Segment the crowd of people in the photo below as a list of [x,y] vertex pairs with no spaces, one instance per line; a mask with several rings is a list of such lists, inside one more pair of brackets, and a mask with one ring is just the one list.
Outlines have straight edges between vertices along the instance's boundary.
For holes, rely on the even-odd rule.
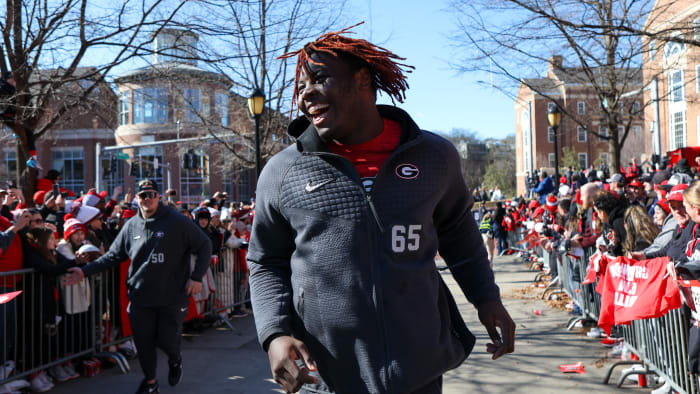
[[[495,209],[488,210],[482,205],[480,215],[480,227],[491,261],[496,254],[511,252],[522,247],[507,244],[507,240],[517,239],[511,235],[520,229],[519,233],[533,236],[530,246],[536,244],[546,250],[581,258],[586,248],[612,259],[623,256],[637,261],[666,257],[678,267],[683,266],[691,272],[700,272],[700,232],[700,173],[697,165],[691,166],[684,157],[671,166],[665,160],[656,171],[643,171],[632,162],[628,168],[607,176],[604,170],[567,171],[556,183],[544,172],[539,173],[539,182],[529,189],[529,195],[497,203]],[[689,367],[693,373],[700,373],[700,347],[696,346],[700,332],[696,312],[691,310],[689,346]],[[575,280],[579,286],[587,273],[574,270],[572,277],[561,280]],[[580,308],[575,299],[572,307],[579,313]]]
[[[0,192],[0,294],[22,293],[0,305],[0,381],[17,372],[40,369],[25,379],[14,380],[0,387],[0,393],[17,392],[26,387],[36,392],[48,392],[56,383],[79,377],[83,359],[70,356],[89,349],[91,336],[97,325],[108,333],[107,340],[128,337],[131,331],[125,313],[129,300],[124,295],[126,273],[119,266],[95,283],[84,277],[75,284],[68,284],[65,279],[77,267],[83,267],[108,252],[119,232],[127,222],[140,215],[137,194],[118,185],[112,195],[92,189],[80,196],[59,187],[60,174],[52,169],[38,183],[38,189],[29,202],[20,188],[10,183]],[[235,288],[230,290],[235,296],[236,306],[223,311],[229,317],[245,316],[250,311],[242,302],[247,286],[247,269],[245,255],[250,233],[254,205],[229,201],[226,193],[217,192],[193,207],[175,200],[176,192],[168,189],[163,196],[154,192],[161,204],[184,216],[202,230],[211,244],[211,271],[224,275],[224,264],[218,259],[226,247],[238,256],[226,272]],[[217,308],[223,303],[214,296],[215,301],[202,300],[191,307],[187,317],[194,320],[203,318],[201,302],[217,302]],[[138,345],[128,341],[120,344],[118,350],[130,358],[136,357]],[[210,294],[215,286],[212,282],[203,294]],[[98,311],[108,312],[100,316]]]

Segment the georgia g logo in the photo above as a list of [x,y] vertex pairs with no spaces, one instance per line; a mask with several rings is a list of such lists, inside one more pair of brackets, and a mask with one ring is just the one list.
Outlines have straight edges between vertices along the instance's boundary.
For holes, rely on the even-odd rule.
[[414,179],[418,177],[420,172],[417,166],[408,163],[404,163],[397,166],[395,170],[396,175],[400,178],[409,180],[410,179]]

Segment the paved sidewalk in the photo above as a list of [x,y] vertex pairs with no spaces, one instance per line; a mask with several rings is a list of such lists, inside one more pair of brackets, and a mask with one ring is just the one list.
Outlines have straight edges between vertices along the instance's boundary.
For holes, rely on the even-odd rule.
[[[444,278],[453,291],[469,327],[477,337],[475,351],[463,365],[445,375],[444,394],[484,393],[575,393],[650,392],[631,383],[618,390],[613,384],[604,387],[601,382],[611,362],[602,360],[608,350],[594,340],[574,331],[567,331],[565,325],[569,318],[566,312],[548,308],[544,302],[537,299],[523,299],[521,294],[513,291],[529,286],[535,274],[511,257],[498,257],[495,262],[496,278],[502,290],[505,305],[516,322],[516,353],[495,361],[484,351],[488,336],[478,320],[475,309],[466,300],[448,272],[443,270]],[[282,392],[271,380],[267,357],[257,344],[252,317],[232,320],[239,334],[223,329],[210,329],[195,337],[186,337],[183,344],[184,372],[182,383],[175,388],[167,386],[167,368],[164,356],[160,355],[158,375],[162,393],[183,393],[204,394],[229,393],[252,394]],[[101,375],[56,385],[52,393],[61,394],[85,393],[112,394],[133,393],[141,380],[141,373],[137,361],[132,361],[130,374],[123,375],[115,368],[105,370]],[[557,365],[575,363],[579,361],[583,362],[587,374],[562,374]],[[615,381],[619,376],[619,370],[612,376]],[[543,313],[538,316],[533,313],[538,309]]]
[[[609,349],[602,346],[599,339],[593,339],[585,336],[582,329],[567,330],[565,326],[570,317],[567,312],[550,308],[535,295],[541,294],[542,289],[537,289],[523,299],[523,294],[517,291],[529,287],[536,274],[511,256],[496,257],[494,264],[496,280],[500,287],[504,303],[516,325],[516,338],[515,353],[493,361],[485,350],[490,339],[485,329],[480,323],[475,309],[466,299],[448,271],[442,271],[443,277],[453,293],[468,326],[478,339],[474,351],[463,365],[445,375],[444,394],[483,393],[571,393],[650,392],[652,389],[642,389],[633,383],[624,384],[622,389],[617,389],[616,384],[622,367],[618,367],[613,375],[614,384],[602,385],[603,378],[613,361],[604,359]],[[557,367],[562,364],[573,364],[581,361],[587,374],[563,374]],[[534,310],[540,310],[542,315],[535,315]]]

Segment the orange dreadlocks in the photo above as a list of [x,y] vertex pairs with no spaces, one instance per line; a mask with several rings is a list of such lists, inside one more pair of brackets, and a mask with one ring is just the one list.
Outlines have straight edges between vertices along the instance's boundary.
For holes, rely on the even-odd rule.
[[351,33],[351,29],[364,23],[364,21],[336,32],[330,32],[322,35],[312,42],[308,43],[301,49],[279,56],[278,59],[285,59],[297,56],[298,60],[296,68],[294,90],[292,98],[292,113],[296,104],[298,93],[297,83],[302,69],[309,74],[308,63],[320,64],[312,59],[311,55],[316,52],[324,52],[337,58],[342,55],[347,55],[358,59],[369,68],[374,87],[387,93],[392,101],[396,100],[402,103],[405,98],[405,90],[409,87],[404,72],[410,72],[415,67],[394,61],[395,60],[406,60],[385,49],[362,39],[355,39],[340,35],[344,33]]

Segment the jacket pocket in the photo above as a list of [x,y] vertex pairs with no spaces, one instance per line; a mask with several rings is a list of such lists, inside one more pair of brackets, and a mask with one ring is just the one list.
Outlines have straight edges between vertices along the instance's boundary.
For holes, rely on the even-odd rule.
[[299,315],[302,321],[303,321],[304,317],[304,288],[299,288],[299,293],[297,299],[297,312]]

